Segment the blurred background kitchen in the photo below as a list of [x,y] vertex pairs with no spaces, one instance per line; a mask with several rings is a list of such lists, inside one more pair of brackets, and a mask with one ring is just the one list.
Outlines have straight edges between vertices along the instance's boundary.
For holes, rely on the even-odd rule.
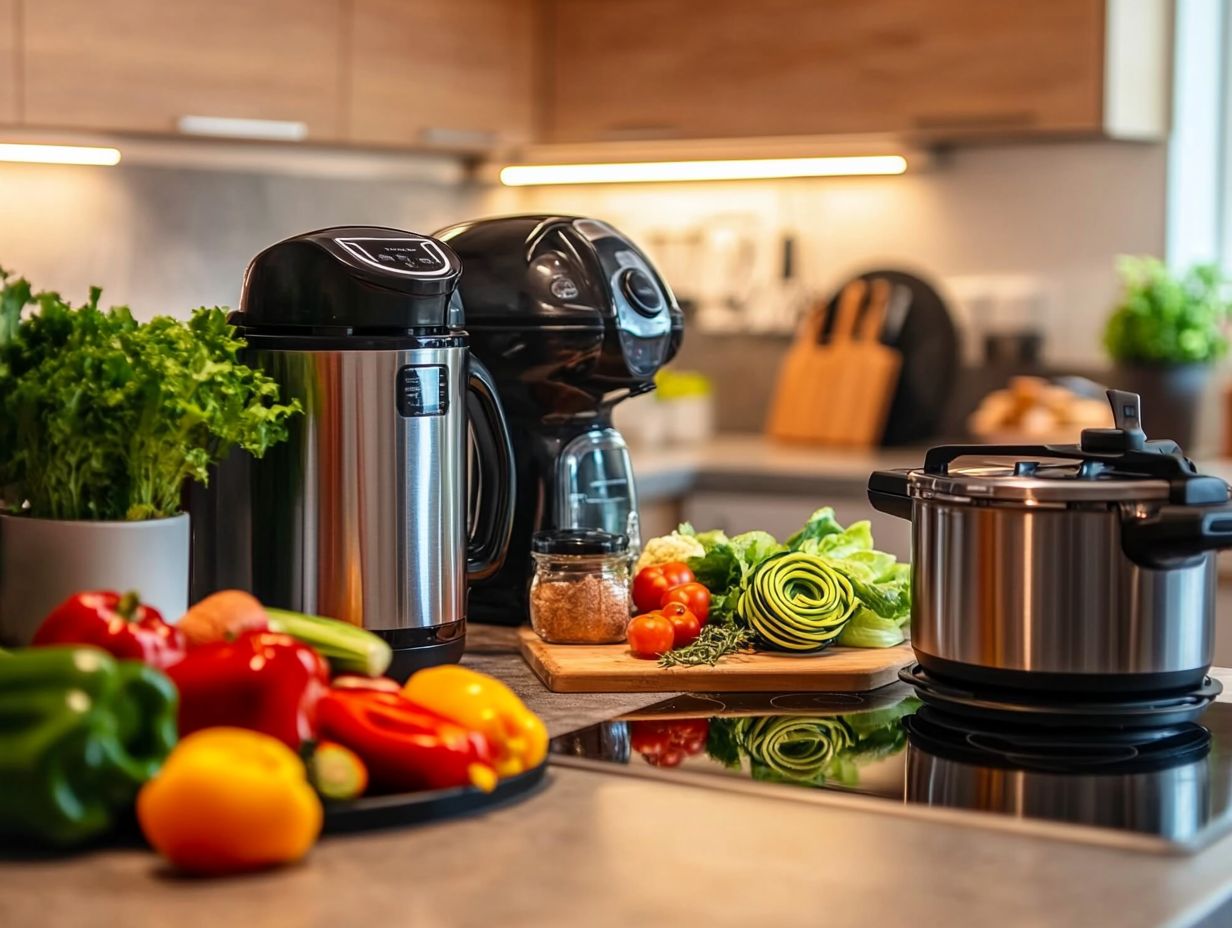
[[[1229,58],[1232,12],[1222,0],[761,0],[0,0],[0,157],[0,260],[1,265],[79,299],[93,283],[141,317],[237,301],[243,267],[260,248],[287,235],[334,224],[378,224],[425,232],[474,215],[555,211],[606,219],[643,246],[671,284],[689,319],[685,344],[658,394],[621,405],[618,423],[634,445],[649,535],[682,516],[737,530],[749,508],[796,526],[822,496],[863,514],[862,481],[873,466],[918,460],[919,448],[942,438],[1065,440],[1105,418],[1099,383],[1141,388],[1148,432],[1172,432],[1214,467],[1225,451],[1221,268],[1232,267]],[[823,405],[838,379],[871,404],[833,434],[812,434],[792,418]],[[848,339],[838,294],[863,275],[847,296],[858,310]],[[640,171],[672,179],[624,183],[630,163]],[[817,349],[852,349],[843,366]],[[31,161],[118,160],[118,164],[38,164]],[[1121,263],[1120,256],[1153,256],[1163,263]]]

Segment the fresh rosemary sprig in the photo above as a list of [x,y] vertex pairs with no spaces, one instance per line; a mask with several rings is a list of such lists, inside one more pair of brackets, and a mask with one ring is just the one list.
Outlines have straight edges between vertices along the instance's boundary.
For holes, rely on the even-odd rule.
[[666,652],[659,658],[659,665],[664,668],[678,666],[714,665],[724,656],[742,650],[751,642],[751,634],[748,629],[729,623],[706,625],[696,640],[687,646]]

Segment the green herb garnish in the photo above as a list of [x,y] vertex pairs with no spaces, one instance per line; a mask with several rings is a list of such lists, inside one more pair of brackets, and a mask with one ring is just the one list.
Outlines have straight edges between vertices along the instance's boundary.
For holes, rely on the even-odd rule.
[[[86,304],[75,307],[53,292],[33,293],[28,283],[0,271],[0,487],[9,506],[28,504],[28,514],[42,519],[141,520],[177,514],[185,480],[206,481],[209,466],[237,446],[257,456],[287,436],[287,420],[300,410],[298,402],[280,403],[277,383],[237,360],[243,344],[220,308],[200,308],[186,322],[161,315],[141,324],[126,307],[99,308],[100,289],[94,287]],[[22,310],[34,303],[39,311],[22,318]]]
[[724,656],[744,649],[751,642],[751,634],[747,629],[731,623],[713,623],[705,626],[696,640],[687,646],[666,652],[659,659],[659,665],[663,667],[680,666],[713,665]]

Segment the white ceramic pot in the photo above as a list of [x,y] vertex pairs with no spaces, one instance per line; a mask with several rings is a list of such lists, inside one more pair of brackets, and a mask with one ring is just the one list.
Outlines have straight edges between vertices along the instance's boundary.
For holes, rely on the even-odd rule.
[[182,514],[168,518],[128,522],[52,520],[0,515],[0,643],[11,646],[28,644],[41,621],[55,606],[74,593],[87,590],[138,591],[143,602],[156,608],[168,621],[175,622],[187,608],[189,573],[189,515]]

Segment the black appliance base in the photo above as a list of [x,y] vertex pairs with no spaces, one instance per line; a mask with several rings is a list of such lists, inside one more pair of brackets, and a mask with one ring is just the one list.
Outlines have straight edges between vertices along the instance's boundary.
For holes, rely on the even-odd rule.
[[1075,696],[1071,694],[1026,694],[1001,690],[973,688],[937,679],[917,664],[899,670],[900,679],[914,687],[917,695],[924,704],[952,716],[981,719],[1001,724],[1074,729],[1108,729],[1159,728],[1196,722],[1223,689],[1219,681],[1206,677],[1200,686],[1188,692],[1177,694],[1127,696],[1114,694]]
[[1099,775],[1145,773],[1199,760],[1210,751],[1211,735],[1206,728],[1192,722],[1146,729],[1081,729],[1009,726],[945,713],[925,705],[903,720],[909,742],[936,756],[978,766],[1012,770],[1034,770],[1069,775],[1094,774]]
[[978,665],[935,657],[913,647],[918,664],[931,676],[941,681],[1001,691],[1022,691],[1022,699],[1040,698],[1027,695],[1033,693],[1049,697],[1070,694],[1077,698],[1097,698],[1111,702],[1119,697],[1138,698],[1144,695],[1171,693],[1182,694],[1202,686],[1210,665],[1187,670],[1158,673],[1061,673],[990,668]]
[[446,625],[414,629],[372,630],[375,634],[387,641],[393,650],[393,657],[386,675],[400,682],[405,682],[415,671],[433,666],[459,662],[465,649],[465,622],[457,622]]

